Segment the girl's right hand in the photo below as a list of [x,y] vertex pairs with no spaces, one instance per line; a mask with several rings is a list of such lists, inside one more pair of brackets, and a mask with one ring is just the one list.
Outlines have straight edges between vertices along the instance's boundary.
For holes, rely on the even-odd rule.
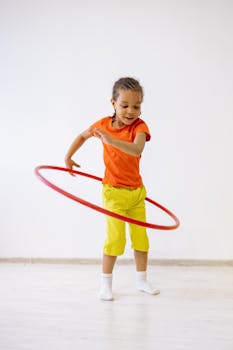
[[[66,167],[69,169],[73,169],[74,166],[78,167],[79,169],[80,165],[75,162],[70,158],[66,158],[65,161]],[[70,175],[75,176],[75,174],[71,173],[70,174]]]

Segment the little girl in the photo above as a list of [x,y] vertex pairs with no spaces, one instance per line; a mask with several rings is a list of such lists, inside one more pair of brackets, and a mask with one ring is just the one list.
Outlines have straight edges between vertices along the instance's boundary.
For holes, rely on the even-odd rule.
[[[114,212],[134,218],[146,222],[145,204],[146,191],[141,178],[139,167],[140,160],[146,141],[149,141],[151,136],[147,125],[143,120],[139,118],[141,111],[141,104],[143,100],[143,89],[138,81],[130,77],[124,77],[114,83],[111,102],[114,109],[114,114],[103,118],[97,121],[86,130],[79,134],[71,145],[66,155],[65,160],[66,166],[72,170],[73,166],[81,167],[71,159],[75,152],[92,136],[98,137],[102,141],[104,149],[104,155],[105,171],[102,190],[103,204],[105,208]],[[100,292],[98,297],[103,300],[113,300],[112,287],[112,272],[118,255],[123,255],[126,243],[125,226],[125,222],[106,215],[107,227],[106,238],[104,246]],[[146,277],[149,243],[145,227],[140,226],[133,224],[129,224],[129,232],[136,265],[136,286],[138,290],[151,294],[159,294],[159,290],[153,289],[147,281]]]

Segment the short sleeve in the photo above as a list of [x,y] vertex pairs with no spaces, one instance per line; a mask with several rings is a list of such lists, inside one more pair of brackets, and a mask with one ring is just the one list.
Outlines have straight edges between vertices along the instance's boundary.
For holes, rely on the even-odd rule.
[[102,127],[103,129],[106,123],[106,118],[103,118],[95,122],[91,125],[90,125],[89,129],[99,128],[101,129]]
[[135,137],[137,133],[145,133],[146,135],[146,141],[150,141],[151,137],[151,135],[149,129],[147,125],[144,121],[140,120],[142,121],[136,126],[135,131]]

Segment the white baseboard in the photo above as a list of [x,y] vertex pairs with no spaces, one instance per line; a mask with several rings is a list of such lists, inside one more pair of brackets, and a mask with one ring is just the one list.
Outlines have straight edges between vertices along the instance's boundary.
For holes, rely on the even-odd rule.
[[[101,259],[96,258],[56,258],[34,257],[9,257],[5,258],[0,258],[0,263],[14,263],[35,264],[39,263],[46,264],[69,264],[86,265],[101,264]],[[233,260],[227,260],[193,259],[149,259],[148,263],[149,265],[168,266],[233,266]],[[117,263],[121,265],[125,265],[134,264],[134,259],[128,259],[118,258]]]

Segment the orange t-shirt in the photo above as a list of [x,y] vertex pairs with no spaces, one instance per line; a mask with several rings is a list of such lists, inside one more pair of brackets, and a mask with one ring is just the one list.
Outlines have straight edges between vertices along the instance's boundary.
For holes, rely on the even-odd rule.
[[[118,187],[124,187],[137,188],[143,184],[141,179],[139,165],[141,156],[134,156],[126,153],[120,150],[113,146],[103,143],[104,151],[105,174],[102,183],[107,184]],[[129,142],[133,142],[137,133],[142,133],[143,131],[146,135],[146,141],[149,141],[151,137],[148,127],[144,121],[139,118],[132,124],[128,126],[118,129],[112,126],[112,117],[104,117],[92,125],[91,128],[98,128],[103,130],[109,133],[113,137],[125,141]]]

